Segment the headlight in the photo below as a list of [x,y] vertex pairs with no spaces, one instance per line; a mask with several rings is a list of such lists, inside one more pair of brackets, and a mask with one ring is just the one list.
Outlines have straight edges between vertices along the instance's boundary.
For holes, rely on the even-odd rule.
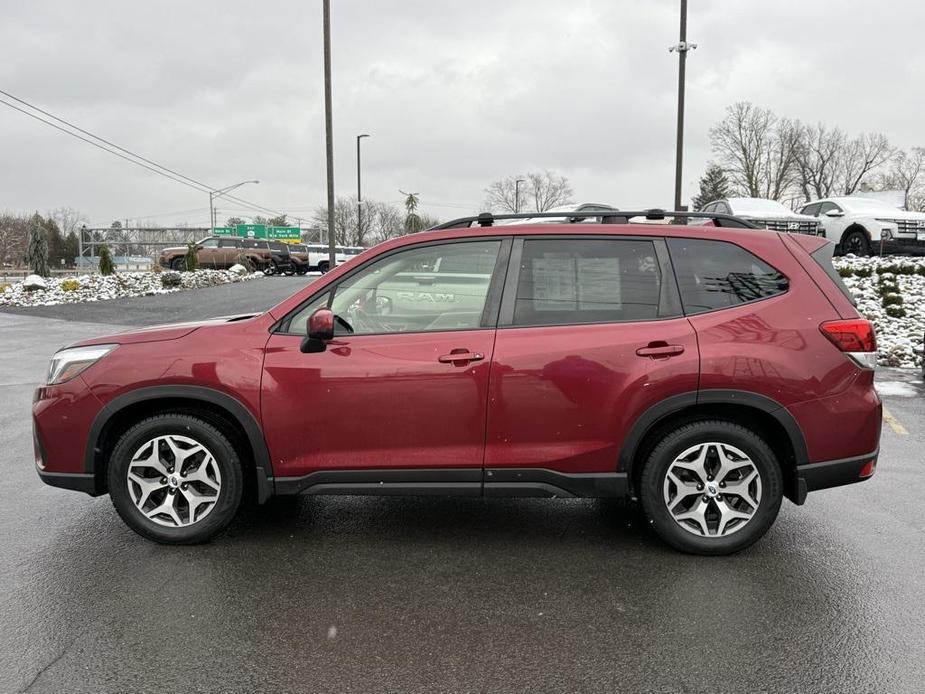
[[46,385],[54,385],[66,382],[77,376],[90,366],[119,346],[115,344],[105,344],[65,349],[58,352],[53,356],[49,368]]

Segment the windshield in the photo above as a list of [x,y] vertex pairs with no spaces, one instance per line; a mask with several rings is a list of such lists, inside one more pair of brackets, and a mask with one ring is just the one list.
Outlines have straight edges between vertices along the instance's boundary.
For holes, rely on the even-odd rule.
[[794,214],[791,210],[780,203],[772,200],[753,198],[730,198],[728,201],[734,215],[766,215],[789,216]]

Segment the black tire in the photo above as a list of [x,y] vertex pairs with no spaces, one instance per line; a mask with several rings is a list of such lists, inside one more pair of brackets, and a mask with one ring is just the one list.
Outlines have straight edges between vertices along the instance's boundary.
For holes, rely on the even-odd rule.
[[179,258],[175,258],[170,262],[170,266],[172,270],[177,271],[185,271],[185,258],[181,257]]
[[278,275],[279,271],[278,267],[275,261],[271,261],[271,262],[267,264],[263,271],[265,275]]
[[325,274],[329,269],[329,261],[321,261],[318,266],[318,270],[323,274]]
[[[227,437],[213,425],[190,415],[171,413],[165,413],[148,418],[131,427],[118,441],[109,460],[108,473],[108,486],[111,499],[119,515],[130,528],[145,538],[164,544],[194,544],[207,541],[227,526],[238,510],[242,498],[243,477],[239,456]],[[135,504],[128,490],[128,471],[131,458],[140,447],[153,438],[172,434],[194,439],[210,451],[221,475],[221,485],[215,505],[199,520],[183,527],[167,527],[147,518]]]
[[[754,432],[740,425],[720,420],[703,420],[684,425],[667,434],[654,449],[645,463],[641,477],[639,494],[645,516],[661,538],[675,549],[692,554],[709,555],[725,555],[741,551],[754,543],[764,535],[777,517],[783,496],[783,480],[780,466],[769,446]],[[713,442],[734,446],[749,457],[758,473],[761,485],[761,497],[751,517],[736,530],[724,536],[704,536],[685,529],[674,518],[665,502],[664,487],[669,467],[683,452],[696,445]],[[698,503],[701,498],[698,493],[694,503]]]
[[843,254],[853,253],[858,256],[867,256],[870,252],[870,241],[866,231],[855,229],[845,234],[842,239],[841,248]]

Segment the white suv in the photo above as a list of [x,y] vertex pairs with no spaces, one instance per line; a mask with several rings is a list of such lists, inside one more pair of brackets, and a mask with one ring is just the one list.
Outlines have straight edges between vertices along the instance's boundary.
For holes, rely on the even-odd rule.
[[824,228],[826,237],[837,244],[840,252],[861,255],[884,252],[891,253],[898,252],[925,253],[925,214],[901,210],[877,199],[858,197],[834,197],[815,201],[803,206],[801,213],[819,218]]
[[736,216],[770,230],[811,235],[822,235],[822,230],[818,220],[805,214],[797,214],[782,204],[773,200],[758,198],[732,197],[708,203],[702,207],[700,211],[709,213],[728,214]]

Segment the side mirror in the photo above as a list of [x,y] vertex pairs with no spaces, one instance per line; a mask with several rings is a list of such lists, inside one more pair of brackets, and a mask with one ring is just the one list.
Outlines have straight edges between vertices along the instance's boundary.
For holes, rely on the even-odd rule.
[[300,350],[304,353],[315,353],[324,351],[326,347],[326,343],[334,338],[334,314],[329,308],[318,308],[309,318],[307,324],[307,335],[302,341]]
[[831,218],[835,218],[844,216],[844,212],[840,210],[829,210],[824,213],[824,215]]

